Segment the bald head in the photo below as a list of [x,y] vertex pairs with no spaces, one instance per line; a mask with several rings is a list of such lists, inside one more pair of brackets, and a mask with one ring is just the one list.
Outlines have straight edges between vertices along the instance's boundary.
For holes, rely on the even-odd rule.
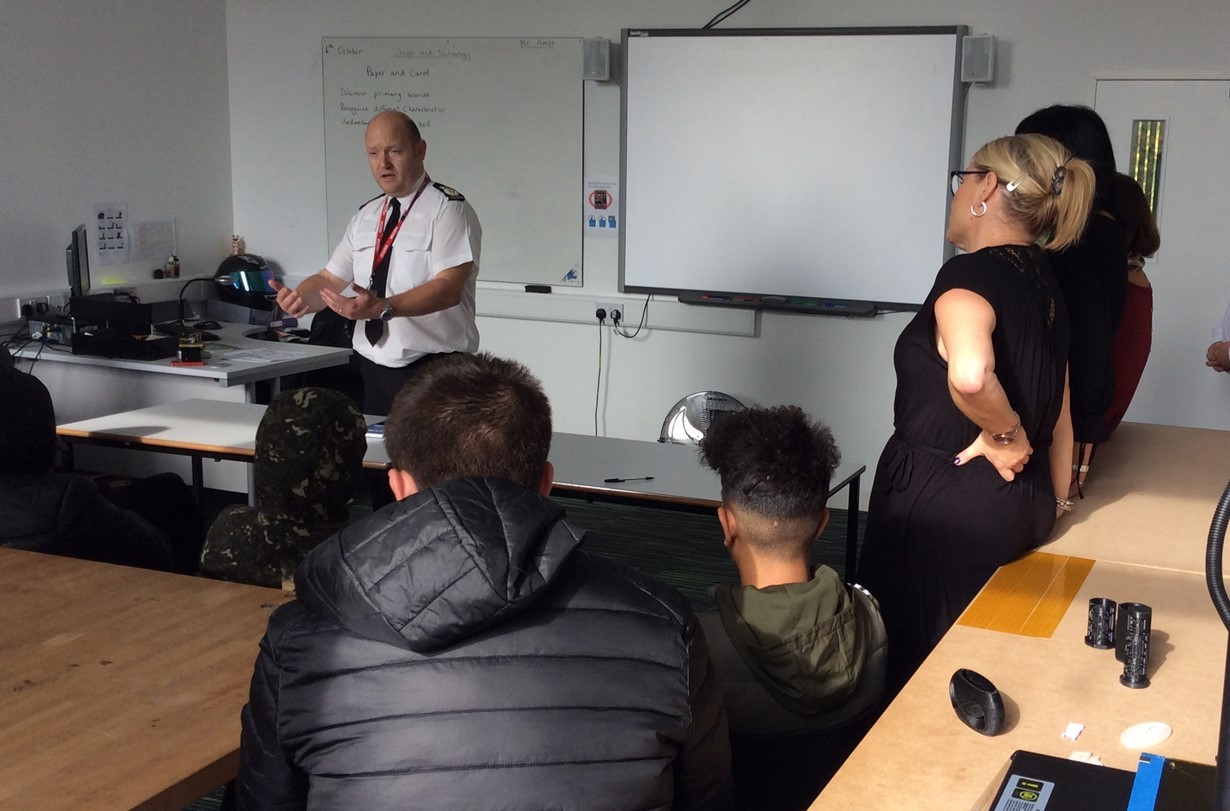
[[378,113],[369,122],[368,129],[369,133],[373,126],[384,127],[390,127],[401,132],[409,141],[421,141],[421,134],[415,122],[403,112],[394,110],[386,110]]

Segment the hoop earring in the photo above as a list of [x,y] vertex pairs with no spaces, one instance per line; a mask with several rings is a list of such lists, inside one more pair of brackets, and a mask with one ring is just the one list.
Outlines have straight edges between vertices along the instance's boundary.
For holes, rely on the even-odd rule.
[[985,215],[987,211],[987,207],[985,201],[981,201],[979,205],[981,206],[981,211],[976,211],[973,205],[970,206],[970,212],[972,217],[979,218]]

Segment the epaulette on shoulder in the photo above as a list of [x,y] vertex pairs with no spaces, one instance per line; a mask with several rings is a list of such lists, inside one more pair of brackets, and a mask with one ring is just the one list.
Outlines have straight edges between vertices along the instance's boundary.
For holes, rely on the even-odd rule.
[[359,210],[361,210],[369,204],[380,198],[385,196],[383,192],[364,202],[359,206]]
[[464,201],[465,197],[458,191],[448,186],[438,182],[434,182],[433,186],[443,194],[451,201]]

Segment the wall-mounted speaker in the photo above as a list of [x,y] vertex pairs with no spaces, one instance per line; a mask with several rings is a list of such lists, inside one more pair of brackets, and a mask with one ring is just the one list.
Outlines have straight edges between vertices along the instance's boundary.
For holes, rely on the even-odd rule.
[[961,82],[972,83],[987,83],[993,81],[995,64],[995,37],[991,35],[967,35],[962,38],[962,51],[960,76]]
[[608,81],[610,77],[610,41],[603,38],[596,39],[584,39],[583,44],[583,79],[590,81]]

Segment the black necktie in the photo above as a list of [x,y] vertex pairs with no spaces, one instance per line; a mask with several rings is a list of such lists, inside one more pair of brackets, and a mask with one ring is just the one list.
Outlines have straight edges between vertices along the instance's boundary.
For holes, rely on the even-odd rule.
[[[390,244],[373,268],[369,291],[378,298],[384,298],[392,250]],[[380,238],[377,242],[377,249],[384,245],[390,238],[400,218],[400,201],[396,198],[389,198],[389,203],[386,213],[385,227]],[[365,334],[370,344],[374,346],[383,336],[385,329],[385,323],[380,317],[365,320]]]

